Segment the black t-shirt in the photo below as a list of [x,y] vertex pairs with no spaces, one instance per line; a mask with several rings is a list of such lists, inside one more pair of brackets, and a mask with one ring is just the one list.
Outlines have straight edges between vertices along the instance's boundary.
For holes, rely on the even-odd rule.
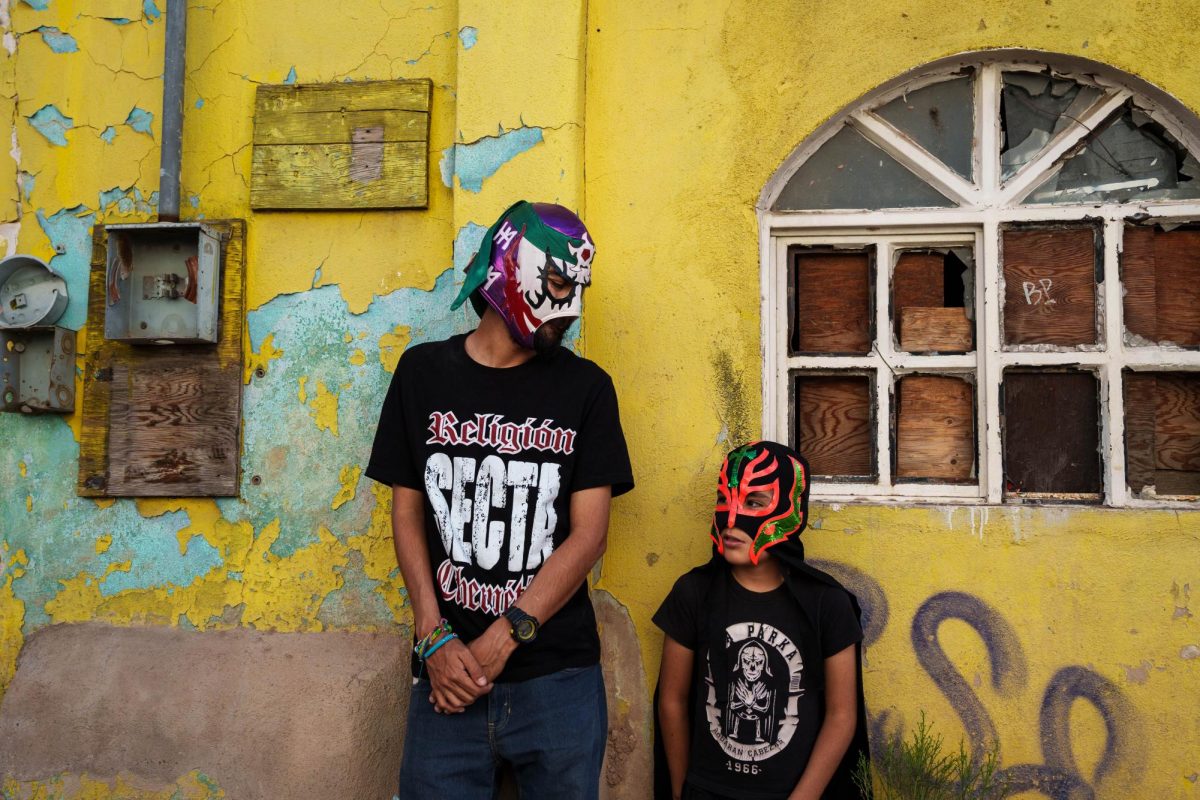
[[[822,721],[824,659],[861,640],[862,634],[848,594],[835,586],[801,579],[792,583],[801,594],[799,599],[787,585],[762,594],[745,589],[726,571],[714,578],[706,570],[694,570],[681,577],[652,619],[668,636],[695,652],[696,704],[692,712],[691,741],[687,783],[715,793],[758,800],[786,797],[795,787],[806,766]],[[725,634],[718,650],[710,647],[710,631],[723,629]],[[727,598],[727,608],[712,609],[714,595]],[[712,580],[725,581],[726,591],[713,593]],[[713,625],[713,613],[723,615],[719,625]]]
[[[465,642],[475,639],[518,598],[550,555],[570,534],[570,493],[611,484],[614,497],[632,488],[632,475],[612,381],[601,368],[561,347],[512,368],[492,368],[473,361],[465,351],[466,334],[408,349],[400,359],[383,406],[366,475],[380,482],[424,492],[426,537],[440,611]],[[538,638],[513,652],[498,680],[526,680],[566,668],[597,664],[601,652],[586,582],[550,620],[542,620]]]

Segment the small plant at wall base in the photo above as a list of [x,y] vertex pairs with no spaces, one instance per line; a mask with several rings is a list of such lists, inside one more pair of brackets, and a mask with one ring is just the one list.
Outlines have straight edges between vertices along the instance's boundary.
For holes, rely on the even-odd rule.
[[979,763],[967,751],[961,739],[957,753],[943,753],[943,736],[933,732],[933,724],[927,723],[923,712],[910,740],[905,740],[900,733],[888,737],[875,748],[875,757],[872,761],[861,755],[855,771],[854,780],[863,797],[872,800],[1000,800],[1008,794],[1008,782],[1000,769],[998,748],[991,749]]

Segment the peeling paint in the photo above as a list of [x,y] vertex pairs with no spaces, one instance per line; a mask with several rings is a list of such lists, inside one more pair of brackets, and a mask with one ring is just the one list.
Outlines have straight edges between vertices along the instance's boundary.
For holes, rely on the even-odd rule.
[[165,786],[155,785],[132,775],[121,775],[111,778],[103,778],[82,774],[68,773],[32,781],[19,781],[9,775],[0,779],[0,796],[7,798],[30,798],[34,800],[101,800],[117,797],[121,800],[220,800],[227,796],[217,783],[197,769],[178,779],[173,785]]
[[451,176],[457,176],[459,187],[471,192],[480,192],[484,181],[492,176],[508,162],[544,141],[542,128],[536,127],[523,127],[465,144],[457,144],[443,151],[439,167],[444,185],[451,186]]
[[66,280],[70,301],[65,312],[57,324],[78,331],[85,323],[88,292],[88,280],[92,247],[91,228],[96,216],[80,205],[74,208],[61,210],[48,217],[39,210],[36,215],[39,224],[53,247],[61,252],[49,261],[49,266]]
[[297,80],[297,75],[295,66],[293,65],[289,70],[283,82],[287,85],[294,85]]
[[459,37],[464,50],[470,50],[477,43],[478,29],[472,26],[465,26],[459,30]]
[[54,52],[60,54],[79,52],[78,44],[74,37],[54,27],[44,26],[37,29],[46,45]]
[[153,0],[143,0],[143,14],[148,24],[154,24],[161,16],[161,12]]
[[150,112],[135,106],[129,113],[125,121],[133,130],[153,137],[152,126],[154,115]]
[[112,144],[117,134],[116,129],[112,126],[107,126],[100,135],[100,138],[108,144]]
[[51,143],[63,147],[67,146],[66,132],[74,126],[74,119],[64,116],[55,105],[46,105],[28,117],[29,124]]

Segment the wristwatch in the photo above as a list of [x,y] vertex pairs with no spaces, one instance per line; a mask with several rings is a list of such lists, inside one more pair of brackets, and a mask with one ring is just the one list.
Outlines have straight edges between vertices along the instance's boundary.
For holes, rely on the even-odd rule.
[[539,623],[537,619],[515,606],[511,606],[502,614],[509,622],[511,626],[510,632],[517,644],[530,644],[537,638]]

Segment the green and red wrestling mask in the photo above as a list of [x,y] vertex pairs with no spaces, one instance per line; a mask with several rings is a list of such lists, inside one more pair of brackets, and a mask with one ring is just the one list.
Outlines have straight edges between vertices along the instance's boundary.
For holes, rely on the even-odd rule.
[[769,548],[778,548],[772,552],[788,562],[804,560],[800,535],[806,525],[809,488],[807,464],[799,454],[784,445],[768,441],[758,441],[738,447],[729,453],[722,464],[718,482],[718,498],[710,534],[718,553],[724,555],[723,530],[738,529],[751,539],[749,557],[757,565],[761,554]]

